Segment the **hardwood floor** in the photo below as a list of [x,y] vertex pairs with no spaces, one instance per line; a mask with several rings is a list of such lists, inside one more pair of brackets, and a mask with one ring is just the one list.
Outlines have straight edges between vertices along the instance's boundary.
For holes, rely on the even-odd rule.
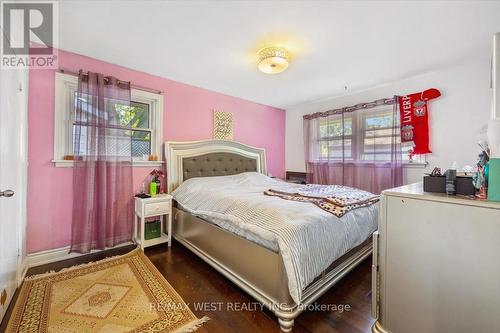
[[[145,253],[198,317],[208,316],[212,319],[195,332],[234,333],[281,332],[275,316],[268,310],[261,311],[253,299],[204,262],[175,241],[169,250],[164,244],[146,249]],[[305,311],[296,319],[293,332],[298,333],[308,332],[355,333],[369,333],[374,320],[370,315],[371,298],[370,294],[371,282],[371,258],[368,258],[357,267],[318,300],[317,304],[350,306],[350,311]],[[125,247],[101,253],[86,256],[32,268],[28,271],[28,275],[38,274],[50,270],[57,270],[81,263],[98,260],[104,257],[128,252],[132,247]],[[4,332],[7,319],[10,314],[13,302],[0,326],[0,332]],[[235,311],[237,307],[248,307],[241,311]],[[201,308],[210,305],[217,309]]]

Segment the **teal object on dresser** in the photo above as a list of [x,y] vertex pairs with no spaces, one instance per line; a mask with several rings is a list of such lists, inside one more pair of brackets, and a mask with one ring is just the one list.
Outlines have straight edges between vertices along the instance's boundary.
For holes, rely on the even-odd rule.
[[144,236],[145,240],[148,240],[160,237],[161,235],[161,224],[160,220],[157,220],[145,223],[145,232]]
[[491,158],[489,162],[488,188],[488,201],[500,201],[500,158]]

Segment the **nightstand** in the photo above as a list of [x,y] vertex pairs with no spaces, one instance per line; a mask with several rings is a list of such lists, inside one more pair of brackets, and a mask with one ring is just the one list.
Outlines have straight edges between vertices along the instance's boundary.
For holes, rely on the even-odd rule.
[[[136,217],[134,221],[134,238],[136,243],[140,244],[141,249],[158,244],[167,243],[170,248],[171,244],[172,222],[172,196],[168,194],[159,194],[154,197],[148,198],[135,198],[135,213]],[[160,217],[160,237],[155,238],[148,240],[145,239],[145,219],[149,217],[154,217],[156,216]],[[138,225],[140,226],[140,230],[138,230]]]

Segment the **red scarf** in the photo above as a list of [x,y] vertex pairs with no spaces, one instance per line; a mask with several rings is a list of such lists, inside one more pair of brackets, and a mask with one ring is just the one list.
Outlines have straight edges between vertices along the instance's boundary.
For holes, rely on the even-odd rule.
[[438,97],[441,95],[438,89],[431,88],[422,92],[412,94],[400,97],[399,102],[401,122],[401,138],[402,142],[414,142],[413,154],[424,154],[431,153],[429,146],[428,106],[427,105],[427,101]]

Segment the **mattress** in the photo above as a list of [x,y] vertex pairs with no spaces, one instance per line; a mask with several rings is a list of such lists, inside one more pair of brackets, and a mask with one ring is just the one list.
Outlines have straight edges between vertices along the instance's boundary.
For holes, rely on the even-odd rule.
[[254,172],[228,176],[192,178],[181,184],[172,194],[182,209],[222,228],[271,250],[280,253],[283,258],[289,281],[290,294],[296,303],[300,302],[302,292],[308,284],[334,261],[353,248],[364,242],[377,228],[378,204],[353,210],[339,218],[308,202],[297,202],[264,195],[265,190],[271,189],[288,191],[295,186],[299,189],[302,185],[283,182]]
[[[232,222],[226,215],[218,216],[213,216],[209,214],[193,214],[204,220],[254,243],[274,252],[278,252],[279,250],[278,242],[276,238],[273,234],[268,234],[267,237],[263,237],[262,234],[255,233],[250,230]],[[373,230],[367,237],[368,239],[377,227],[378,205],[373,205],[371,206],[354,210],[339,219],[348,220],[348,224],[360,223],[362,221],[367,221],[370,227],[370,231]],[[311,204],[303,203],[297,203],[306,206],[304,209],[316,208],[313,210],[318,210],[319,208]],[[178,203],[178,208],[187,212],[193,213],[193,209],[185,208],[182,204]]]
[[[232,233],[274,252],[278,252],[279,250],[278,244],[274,236],[270,236],[270,238],[266,239],[255,233],[251,231],[241,227],[233,223],[226,218],[222,217],[214,217],[209,215],[197,214],[193,214],[212,224],[216,225],[221,228]],[[178,208],[187,212],[192,212],[192,210],[188,208],[184,208],[182,204],[178,203]]]

